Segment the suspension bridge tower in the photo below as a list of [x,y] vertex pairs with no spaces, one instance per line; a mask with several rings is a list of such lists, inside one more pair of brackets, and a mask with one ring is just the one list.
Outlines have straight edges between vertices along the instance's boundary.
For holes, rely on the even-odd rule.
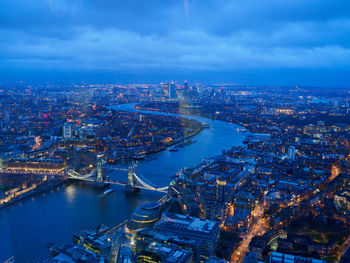
[[96,179],[95,180],[98,185],[102,187],[109,187],[110,185],[109,183],[105,183],[105,180],[109,180],[108,179],[106,175],[106,171],[104,167],[103,169],[103,164],[107,163],[103,157],[104,156],[98,156],[96,169],[95,172]]
[[104,172],[102,166],[105,162],[104,158],[102,157],[98,157],[96,171],[96,181],[99,182],[103,182],[104,180]]
[[135,187],[135,179],[134,175],[136,171],[137,167],[137,162],[135,162],[133,161],[130,165],[128,171],[128,182],[125,190],[128,192],[139,192],[141,188]]

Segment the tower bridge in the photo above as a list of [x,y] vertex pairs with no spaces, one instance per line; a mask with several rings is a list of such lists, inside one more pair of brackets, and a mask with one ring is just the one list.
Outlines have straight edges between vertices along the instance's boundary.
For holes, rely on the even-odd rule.
[[143,189],[147,190],[160,192],[167,193],[169,186],[163,187],[154,186],[139,174],[139,176],[136,172],[136,164],[134,163],[129,166],[129,169],[117,168],[114,167],[113,169],[121,171],[128,171],[128,178],[127,182],[116,180],[112,180],[102,175],[102,164],[99,160],[97,167],[89,173],[85,174],[81,174],[76,171],[72,169],[67,171],[67,178],[77,180],[93,182],[98,182],[106,184],[110,184],[119,185],[125,186],[127,192],[136,192],[141,190],[139,189]]

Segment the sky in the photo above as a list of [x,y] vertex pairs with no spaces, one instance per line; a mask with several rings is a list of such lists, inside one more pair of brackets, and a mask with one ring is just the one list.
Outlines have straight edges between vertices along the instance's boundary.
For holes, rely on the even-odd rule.
[[137,82],[157,82],[171,80],[186,80],[207,83],[235,83],[245,85],[269,85],[350,86],[350,1],[344,0],[168,0],[2,0],[0,11],[0,83],[21,81],[34,82],[79,82],[83,81],[96,83]]

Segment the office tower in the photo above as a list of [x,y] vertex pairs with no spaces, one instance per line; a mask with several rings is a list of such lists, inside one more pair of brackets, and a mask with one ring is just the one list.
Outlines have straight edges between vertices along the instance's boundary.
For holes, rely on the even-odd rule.
[[169,87],[169,83],[160,83],[161,88],[163,91],[165,95],[169,97],[170,96],[169,92],[170,94]]
[[174,82],[172,82],[170,83],[169,92],[169,98],[171,99],[175,99],[176,97],[176,87]]
[[176,214],[168,213],[163,215],[162,219],[159,222],[155,224],[153,229],[160,234],[175,235],[181,240],[186,240],[191,239],[195,240],[199,247],[199,256],[202,260],[210,257],[214,255],[218,244],[220,231],[218,222],[187,216]]
[[185,92],[188,92],[189,90],[189,85],[187,81],[185,81],[184,84],[184,88]]

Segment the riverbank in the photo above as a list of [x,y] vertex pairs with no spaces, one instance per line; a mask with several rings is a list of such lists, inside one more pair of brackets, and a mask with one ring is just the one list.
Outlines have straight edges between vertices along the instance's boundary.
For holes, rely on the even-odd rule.
[[229,120],[218,118],[214,118],[210,115],[206,114],[202,114],[194,112],[185,111],[181,111],[181,113],[179,110],[175,111],[170,109],[163,108],[165,109],[160,109],[149,107],[144,107],[142,102],[134,106],[134,108],[141,111],[144,111],[169,114],[174,115],[176,115],[197,116],[203,118],[207,118],[212,120],[217,121],[217,120],[233,124],[235,124],[240,127],[238,131],[241,132],[248,132],[253,133],[245,127],[240,126],[243,124],[233,120]]
[[143,103],[139,104],[136,104],[134,108],[138,110],[154,112],[163,113],[172,114],[181,115],[196,116],[206,118],[207,118],[213,119],[209,117],[211,116],[206,116],[198,114],[192,114],[186,111],[184,112],[177,112],[169,110],[162,110],[154,108],[145,107],[139,106]]
[[20,195],[15,197],[9,201],[4,203],[0,204],[0,210],[14,205],[32,197],[34,197],[34,196],[46,193],[58,187],[67,183],[67,181],[65,180],[55,180],[55,182],[50,182],[49,184],[41,185],[37,187],[32,190]]
[[[111,163],[117,163],[129,160],[147,160],[147,156],[158,153],[164,151],[170,147],[181,144],[190,145],[185,143],[190,140],[192,137],[197,135],[201,132],[206,128],[209,128],[208,125],[194,119],[186,118],[179,116],[173,116],[169,117],[175,119],[173,120],[180,121],[181,125],[176,129],[170,124],[168,128],[172,131],[167,135],[162,135],[163,137],[158,141],[155,139],[153,144],[153,139],[151,144],[143,145],[139,145],[127,148],[123,147],[123,149],[115,148],[115,157],[110,157],[109,155],[108,162]],[[115,111],[125,111],[117,107],[121,105],[111,105],[106,108]],[[152,113],[148,113],[148,115],[155,115]],[[153,138],[153,134],[149,136]],[[122,154],[117,153],[120,151]],[[159,115],[162,119],[161,115]]]

